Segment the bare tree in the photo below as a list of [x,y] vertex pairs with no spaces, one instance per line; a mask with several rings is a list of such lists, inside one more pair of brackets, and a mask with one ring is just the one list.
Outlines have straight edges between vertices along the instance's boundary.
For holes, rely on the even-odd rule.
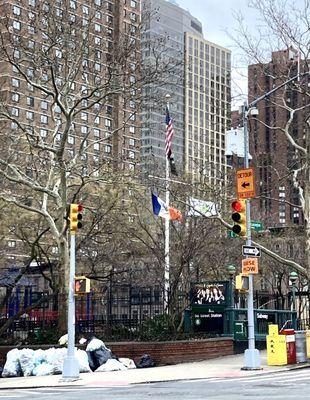
[[[162,63],[158,62],[161,56],[157,53],[156,63],[149,66],[143,74],[140,69],[139,20],[122,30],[112,30],[99,22],[103,17],[101,7],[83,5],[83,9],[75,10],[73,6],[75,2],[63,1],[61,10],[55,2],[48,0],[44,2],[38,2],[35,9],[23,10],[22,23],[10,19],[10,10],[3,4],[0,31],[1,68],[14,76],[10,82],[6,81],[1,96],[0,118],[1,126],[1,152],[0,165],[1,185],[0,198],[42,218],[44,229],[48,229],[49,237],[59,249],[58,271],[54,291],[65,298],[68,280],[69,262],[67,204],[83,200],[83,189],[90,185],[103,183],[113,168],[121,166],[124,161],[120,148],[123,132],[129,121],[135,119],[141,98],[141,85],[156,81],[161,81],[162,71],[171,68],[169,59]],[[104,144],[113,145],[113,152],[102,157],[97,149]],[[25,102],[26,118],[21,118],[16,101]],[[105,117],[110,121],[100,133],[97,128],[99,119]],[[65,329],[66,314],[63,306],[59,320],[61,330]],[[40,98],[41,117],[37,112]],[[28,92],[29,96],[25,100],[23,92]],[[120,8],[117,15],[123,15]],[[95,134],[92,128],[97,129]]]

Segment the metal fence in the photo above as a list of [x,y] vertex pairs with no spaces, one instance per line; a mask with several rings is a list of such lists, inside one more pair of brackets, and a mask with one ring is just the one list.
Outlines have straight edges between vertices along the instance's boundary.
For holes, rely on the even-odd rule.
[[[77,335],[84,335],[93,333],[116,339],[133,339],[140,324],[150,317],[163,313],[163,294],[157,287],[133,287],[129,285],[113,286],[113,290],[107,290],[103,293],[91,293],[75,298],[75,305],[76,311],[75,318]],[[65,299],[47,299],[48,292],[31,292],[18,290],[13,293],[1,310],[0,321],[0,327],[9,319],[28,308],[28,310],[15,319],[2,337],[4,339],[11,337],[15,340],[25,340],[43,331],[55,330],[58,324],[59,314],[58,310],[63,307],[67,307]],[[29,307],[43,297],[43,302],[39,306],[29,309]]]

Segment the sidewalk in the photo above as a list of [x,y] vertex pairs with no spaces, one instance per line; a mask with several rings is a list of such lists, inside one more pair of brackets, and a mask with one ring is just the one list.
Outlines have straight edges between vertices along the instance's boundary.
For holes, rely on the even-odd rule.
[[61,382],[61,375],[57,375],[37,377],[0,378],[0,389],[52,387],[70,386],[103,387],[124,386],[132,384],[191,379],[224,378],[239,377],[261,374],[267,374],[271,372],[282,371],[299,368],[310,367],[310,363],[282,366],[267,366],[266,355],[266,351],[261,351],[261,360],[262,370],[246,371],[241,370],[243,363],[243,354],[228,356],[204,361],[151,368],[141,369],[135,369],[123,371],[84,373],[80,374],[80,379],[73,382]]

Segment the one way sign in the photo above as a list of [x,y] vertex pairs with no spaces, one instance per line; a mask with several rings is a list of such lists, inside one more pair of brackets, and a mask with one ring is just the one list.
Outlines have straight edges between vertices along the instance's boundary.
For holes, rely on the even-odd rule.
[[245,256],[259,257],[261,256],[261,252],[260,249],[254,246],[249,246],[243,245],[242,248],[242,255]]

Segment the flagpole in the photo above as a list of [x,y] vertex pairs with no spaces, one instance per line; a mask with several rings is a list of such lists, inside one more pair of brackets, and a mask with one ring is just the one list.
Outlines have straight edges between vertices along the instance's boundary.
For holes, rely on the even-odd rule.
[[[165,313],[169,314],[168,306],[169,302],[170,282],[170,222],[169,218],[165,218],[165,262],[164,285],[164,309]],[[170,178],[169,174],[170,170],[169,159],[168,155],[166,154],[166,196],[165,200],[167,207],[169,207],[170,199],[170,194],[169,190],[170,188],[170,184],[169,180]],[[166,94],[166,106],[169,113],[169,101],[171,96],[168,94]]]

